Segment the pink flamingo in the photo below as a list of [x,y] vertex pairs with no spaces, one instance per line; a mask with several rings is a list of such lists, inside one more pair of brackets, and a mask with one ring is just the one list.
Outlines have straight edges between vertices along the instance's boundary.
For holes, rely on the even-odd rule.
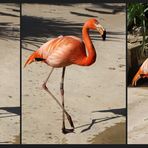
[[132,86],[136,86],[137,85],[137,81],[142,78],[148,78],[148,57],[143,63],[134,77],[132,81]]
[[[26,62],[24,67],[28,64],[29,64],[36,61],[41,61],[52,67],[52,68],[48,76],[43,85],[44,90],[48,92],[54,99],[62,109],[63,110],[63,114],[62,119],[63,117],[62,131],[64,134],[75,131],[74,130],[74,125],[71,117],[67,112],[65,109],[64,104],[64,77],[66,65],[67,66],[74,64],[82,66],[88,66],[94,63],[96,59],[96,52],[89,35],[89,31],[90,29],[98,31],[104,40],[105,40],[106,36],[106,31],[94,17],[93,19],[91,19],[87,20],[83,26],[82,32],[82,36],[83,40],[75,36],[60,36],[56,38],[54,38],[44,44],[30,56]],[[55,68],[60,68],[62,67],[63,68],[61,81],[60,85],[60,89],[62,101],[62,106],[60,103],[55,97],[49,90],[46,86],[46,84],[48,80],[54,69]],[[73,129],[66,129],[65,126],[65,114],[67,118],[72,128]]]

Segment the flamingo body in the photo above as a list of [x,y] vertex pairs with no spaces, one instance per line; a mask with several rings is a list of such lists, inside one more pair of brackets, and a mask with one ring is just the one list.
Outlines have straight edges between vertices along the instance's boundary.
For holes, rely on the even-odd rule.
[[82,61],[86,56],[86,53],[85,46],[82,40],[79,38],[72,36],[60,36],[58,37],[53,39],[44,44],[34,53],[36,57],[37,54],[39,58],[44,59],[43,61],[47,64],[52,67],[57,67],[55,68],[61,67],[65,67],[72,64],[76,64],[80,65],[83,64]]
[[136,86],[137,85],[137,81],[141,78],[148,78],[148,57],[143,63],[136,74],[135,75],[132,81],[132,86]]

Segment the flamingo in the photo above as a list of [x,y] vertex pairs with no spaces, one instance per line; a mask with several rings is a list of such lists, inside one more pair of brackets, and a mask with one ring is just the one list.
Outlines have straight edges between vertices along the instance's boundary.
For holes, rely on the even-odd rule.
[[[26,62],[24,66],[24,67],[29,64],[36,61],[41,61],[51,67],[52,67],[50,72],[48,76],[44,82],[42,86],[45,91],[49,93],[52,97],[58,104],[61,108],[63,112],[62,115],[63,122],[62,123],[62,130],[63,134],[69,133],[70,132],[74,132],[74,125],[71,117],[66,110],[64,106],[64,78],[66,66],[68,66],[72,64],[74,64],[82,66],[87,66],[91,65],[95,62],[96,58],[96,52],[89,35],[89,31],[90,29],[95,30],[97,30],[101,36],[104,41],[106,37],[106,31],[100,23],[94,18],[90,19],[88,19],[84,24],[82,30],[82,36],[83,40],[75,36],[59,36],[50,40],[44,44],[37,50],[32,54],[30,56]],[[62,68],[62,74],[60,86],[60,90],[62,101],[62,105],[58,100],[50,91],[47,87],[46,84],[54,69],[55,68]],[[69,129],[65,128],[65,114],[67,118],[71,127],[71,129]]]
[[141,78],[148,78],[148,57],[143,63],[136,74],[135,75],[132,81],[132,86],[136,86],[137,85],[137,81]]

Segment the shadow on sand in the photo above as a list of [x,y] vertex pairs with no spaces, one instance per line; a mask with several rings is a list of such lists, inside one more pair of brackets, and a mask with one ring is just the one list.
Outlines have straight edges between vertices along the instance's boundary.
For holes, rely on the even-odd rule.
[[[102,8],[111,10],[115,10],[110,14],[116,14],[116,13],[125,11],[125,5],[118,5],[117,3],[113,4],[109,3],[103,3],[106,1],[102,1],[102,3],[101,3],[97,0],[62,0],[62,3],[61,1],[49,0],[51,1],[44,0],[40,1],[42,0],[32,0],[26,1],[28,0],[22,0],[22,1],[30,3],[43,4],[48,4],[57,5],[61,6],[59,5],[68,6],[73,6],[75,4],[81,4],[85,3],[85,4],[87,3],[92,4],[93,9],[94,8]],[[99,13],[101,13],[100,11],[96,11]],[[102,12],[103,13],[106,13],[104,12],[106,11]]]
[[15,116],[19,116],[20,114],[20,107],[0,107],[0,111],[1,110],[7,111],[3,113],[0,113],[0,118],[3,118]]
[[20,30],[18,25],[17,27],[16,24],[10,23],[0,23],[0,39],[5,40],[20,40],[20,36],[19,34]]
[[[19,27],[20,28],[19,24],[15,24],[10,22],[11,20],[11,16],[13,20],[13,17],[19,17],[19,13],[20,15],[19,10],[20,12],[19,4],[15,4],[14,2],[14,4],[6,3],[5,6],[13,6],[12,8],[6,7],[6,11],[5,9],[6,12],[2,12],[2,10],[0,10],[0,16],[5,16],[6,18],[10,17],[10,21],[6,22],[0,22],[0,39],[5,40],[20,40],[20,31]],[[16,14],[12,14],[11,12],[13,11],[17,13]]]
[[[76,23],[68,21],[66,21],[63,19],[47,19],[39,17],[29,16],[22,16],[22,38],[23,42],[22,46],[24,49],[32,51],[32,49],[30,49],[26,47],[26,43],[31,44],[36,47],[33,51],[39,48],[41,45],[49,40],[48,38],[53,38],[62,35],[73,35],[82,38],[82,29],[83,23]],[[124,35],[124,33],[123,32],[119,32],[107,31],[107,36],[106,40],[110,40],[114,39],[113,41],[119,40],[122,39],[117,36],[119,35]],[[95,31],[91,31],[90,36],[92,40],[102,40],[101,36]]]
[[126,114],[126,108],[118,108],[120,109],[116,109],[102,110],[94,111],[91,113],[100,112],[111,112],[117,115],[126,116],[127,112]]
[[[68,22],[63,20],[51,19],[45,19],[38,17],[27,16],[23,16],[22,19],[22,32],[23,48],[28,50],[32,50],[27,48],[26,48],[25,44],[28,43],[33,45],[37,47],[37,48],[41,46],[43,43],[47,42],[47,39],[50,38],[56,37],[62,35],[73,35],[81,38],[82,30],[83,23],[78,23]],[[91,34],[92,35],[91,38],[93,39],[100,40],[98,39],[102,40],[101,36],[99,36],[98,32],[92,31]]]
[[[22,37],[23,43],[22,47],[27,50],[32,51],[32,49],[29,49],[26,45],[26,44],[30,44],[34,46],[38,49],[43,43],[47,42],[48,38],[51,38],[56,37],[60,35],[73,35],[81,38],[82,36],[82,27],[84,22],[77,23],[70,21],[66,21],[65,18],[59,16],[56,18],[50,18],[50,14],[51,12],[47,10],[46,14],[47,13],[49,13],[49,17],[48,19],[46,18],[34,16],[27,16],[22,14]],[[41,0],[30,0],[29,3],[42,4],[51,5],[58,5],[60,10],[60,6],[74,6],[75,4],[86,3],[84,4],[89,3],[89,8],[85,8],[81,7],[87,12],[83,13],[71,11],[69,13],[73,15],[81,16],[86,17],[97,17],[99,12],[100,13],[108,14],[105,10],[110,10],[109,14],[116,14],[118,12],[124,12],[125,10],[125,5],[113,4],[113,5],[109,3],[98,3],[98,1],[94,0],[63,0],[62,2],[51,0],[50,2],[45,0],[39,1]],[[118,32],[112,32],[107,30],[107,39],[110,41],[116,41],[120,38],[118,36],[111,36],[114,35],[120,35],[124,33]],[[98,32],[96,32],[92,31],[90,35],[92,40],[97,40],[102,39],[98,34]],[[105,9],[104,11],[99,11],[100,7]],[[109,38],[113,38],[115,37],[115,40]],[[36,50],[35,48],[33,51]],[[93,11],[94,14],[92,14]],[[108,35],[109,32],[109,37]],[[91,10],[91,14],[90,13]]]
[[84,127],[88,127],[84,129],[80,132],[82,133],[87,131],[91,129],[93,125],[98,123],[103,122],[117,118],[119,118],[123,116],[126,116],[126,109],[124,108],[119,108],[121,109],[117,109],[103,110],[94,111],[91,113],[100,112],[111,112],[115,114],[116,114],[116,116],[110,117],[101,118],[97,119],[92,119],[91,123],[79,126],[75,127],[75,129]]

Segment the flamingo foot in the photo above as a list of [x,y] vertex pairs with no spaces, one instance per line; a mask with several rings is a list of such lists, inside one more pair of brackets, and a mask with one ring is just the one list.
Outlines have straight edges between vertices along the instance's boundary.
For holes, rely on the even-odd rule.
[[46,87],[46,83],[45,82],[42,86],[44,90],[48,90],[47,85]]
[[62,133],[65,134],[74,132],[74,128],[72,129],[67,129],[63,127],[62,129]]

